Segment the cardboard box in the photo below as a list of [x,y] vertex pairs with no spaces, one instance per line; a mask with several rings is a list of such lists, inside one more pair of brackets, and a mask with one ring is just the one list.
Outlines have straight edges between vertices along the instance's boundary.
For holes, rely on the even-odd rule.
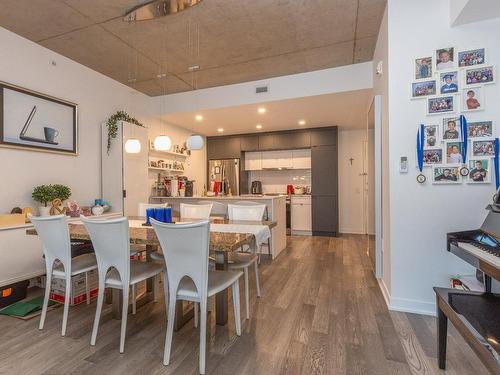
[[[85,274],[80,274],[72,277],[71,280],[71,292],[70,305],[73,306],[87,301],[86,293]],[[52,282],[50,296],[50,300],[57,302],[64,303],[65,299],[65,285],[66,283],[64,279],[54,279],[53,277]],[[90,287],[90,297],[93,298],[97,297],[98,291],[98,275],[97,270],[88,271],[88,280]],[[44,286],[46,280],[42,280]]]

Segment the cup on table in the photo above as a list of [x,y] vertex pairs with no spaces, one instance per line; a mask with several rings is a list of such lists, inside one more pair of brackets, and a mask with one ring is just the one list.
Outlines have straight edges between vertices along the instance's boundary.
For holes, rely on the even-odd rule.
[[162,210],[165,210],[165,222],[168,223],[172,223],[172,212],[171,207],[167,207]]
[[154,208],[154,219],[161,222],[165,222],[165,209],[163,208]]
[[151,224],[150,221],[151,218],[155,218],[154,213],[154,208],[147,208],[146,211],[146,224],[149,225]]

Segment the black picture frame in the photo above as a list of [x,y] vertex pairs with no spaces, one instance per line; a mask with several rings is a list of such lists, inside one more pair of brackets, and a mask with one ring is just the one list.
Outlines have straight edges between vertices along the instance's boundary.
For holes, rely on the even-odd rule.
[[[78,105],[69,101],[57,98],[38,92],[0,81],[0,147],[6,148],[21,149],[32,151],[56,153],[76,156],[78,153]],[[72,142],[71,147],[56,147],[58,143],[53,140],[32,137],[23,134],[29,127],[32,119],[36,113],[36,104],[33,108],[27,119],[20,119],[24,125],[19,136],[20,142],[5,139],[5,112],[9,110],[5,105],[4,94],[6,89],[44,101],[71,108],[72,127]]]

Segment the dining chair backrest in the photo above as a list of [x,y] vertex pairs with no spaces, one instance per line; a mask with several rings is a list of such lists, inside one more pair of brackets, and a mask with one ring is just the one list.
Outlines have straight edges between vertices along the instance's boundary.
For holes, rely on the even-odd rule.
[[[210,203],[214,204],[213,205],[210,214],[210,216],[214,216],[224,218],[227,216],[227,207],[225,204],[218,202],[215,201]],[[199,201],[198,204],[206,204],[206,201]]]
[[263,220],[264,214],[266,209],[266,205],[262,204],[258,204],[252,205],[247,204],[243,205],[239,204],[228,204],[228,214],[229,220],[255,221],[259,221]]
[[180,218],[199,219],[209,219],[213,204],[212,203],[196,204],[192,204],[180,203]]
[[95,220],[86,218],[81,215],[81,219],[85,226],[90,236],[96,257],[99,270],[99,275],[104,277],[109,269],[113,266],[118,272],[123,285],[128,285],[130,280],[130,251],[129,228],[129,223],[127,217],[122,217],[104,220]]
[[168,283],[171,297],[176,297],[176,292],[180,281],[186,276],[191,278],[196,287],[201,300],[207,296],[208,281],[209,247],[209,220],[190,223],[179,223],[175,224],[165,223],[150,219],[163,252],[166,264],[167,270]]
[[43,253],[44,253],[48,270],[52,270],[53,262],[57,259],[63,263],[65,273],[71,274],[71,245],[67,220],[67,216],[63,215],[54,215],[56,216],[31,217],[31,221],[35,228],[42,242]]
[[149,208],[163,208],[167,206],[167,204],[159,204],[143,203],[139,203],[138,210],[138,216],[142,217],[146,217],[146,210]]

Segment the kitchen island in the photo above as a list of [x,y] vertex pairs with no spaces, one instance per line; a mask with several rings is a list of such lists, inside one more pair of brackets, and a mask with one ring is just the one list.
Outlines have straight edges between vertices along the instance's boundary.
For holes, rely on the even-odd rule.
[[[269,196],[265,195],[261,196],[243,195],[241,196],[216,196],[210,197],[206,196],[190,197],[150,197],[151,203],[168,203],[173,210],[179,212],[180,210],[180,203],[197,204],[204,202],[217,202],[226,205],[232,203],[236,204],[239,201],[250,201],[258,203],[265,204],[267,208],[267,220],[278,222],[271,232],[271,245],[270,254],[274,260],[286,247],[286,195]],[[260,251],[266,255],[269,251],[266,244]]]

